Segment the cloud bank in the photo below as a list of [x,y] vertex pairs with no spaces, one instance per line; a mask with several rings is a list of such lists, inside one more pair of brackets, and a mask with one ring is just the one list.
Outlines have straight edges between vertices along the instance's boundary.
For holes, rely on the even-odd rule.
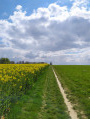
[[55,64],[90,64],[90,11],[89,6],[88,8],[89,2],[86,0],[74,0],[73,4],[71,8],[68,8],[68,6],[61,6],[57,3],[53,3],[48,6],[48,8],[39,8],[36,10],[34,10],[32,14],[28,15],[27,16],[27,12],[22,10],[22,6],[20,5],[16,6],[16,8],[13,14],[6,20],[0,20],[0,57],[7,57],[15,61],[21,60],[30,61],[44,61],[49,63],[51,61]]

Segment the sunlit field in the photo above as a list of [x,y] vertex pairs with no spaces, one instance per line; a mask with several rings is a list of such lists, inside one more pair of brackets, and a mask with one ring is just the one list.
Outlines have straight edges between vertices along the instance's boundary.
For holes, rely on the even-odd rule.
[[90,66],[84,65],[51,65],[44,63],[46,64],[0,64],[0,118],[2,117],[6,119],[27,119],[25,118],[32,119],[50,119],[71,119],[70,116],[69,112],[66,105],[64,101],[64,99],[59,88],[55,77],[52,68],[55,71],[62,86],[64,90],[67,95],[67,97],[73,106],[74,109],[77,113],[79,119],[89,119],[90,117]]
[[73,65],[55,65],[54,67],[64,88],[65,88],[67,93],[69,93],[69,98],[71,101],[72,102],[76,104],[74,108],[78,109],[83,110],[85,114],[88,118],[89,119],[90,117],[90,66],[88,65],[75,65],[77,66]]
[[40,74],[45,68],[46,66],[47,68],[48,64],[0,64],[0,115],[2,115],[8,113],[10,111],[10,107],[11,103],[18,99],[19,99],[19,97],[27,92],[27,90],[31,88],[34,84]]

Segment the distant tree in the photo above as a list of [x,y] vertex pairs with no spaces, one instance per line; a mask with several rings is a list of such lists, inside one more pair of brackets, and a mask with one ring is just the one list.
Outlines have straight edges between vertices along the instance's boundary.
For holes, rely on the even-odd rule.
[[0,64],[10,64],[10,60],[7,58],[0,58]]
[[50,62],[50,65],[52,65],[52,62]]
[[25,62],[23,61],[20,61],[16,62],[16,64],[25,64]]
[[30,62],[26,61],[25,64],[30,64]]
[[22,64],[22,61],[19,61],[18,64]]
[[20,62],[23,64],[24,64],[24,61]]
[[14,61],[10,61],[10,64],[15,64],[15,62]]

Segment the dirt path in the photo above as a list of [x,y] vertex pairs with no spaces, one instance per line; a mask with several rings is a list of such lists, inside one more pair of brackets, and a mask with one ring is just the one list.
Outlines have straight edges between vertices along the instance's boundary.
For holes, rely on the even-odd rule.
[[54,74],[56,78],[60,91],[64,99],[64,101],[67,106],[71,119],[78,119],[77,114],[73,108],[72,104],[71,104],[67,98],[67,95],[66,95],[64,90],[62,86],[61,85],[60,81],[59,81],[57,76],[54,70],[53,68],[53,70]]

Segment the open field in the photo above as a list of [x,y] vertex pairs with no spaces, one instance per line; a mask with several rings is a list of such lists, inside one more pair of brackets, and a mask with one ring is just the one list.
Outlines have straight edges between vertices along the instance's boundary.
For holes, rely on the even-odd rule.
[[[68,98],[69,98],[71,102],[75,104],[74,107],[74,109],[78,110],[79,112],[78,114],[81,118],[82,119],[84,118],[84,115],[88,118],[89,119],[90,117],[90,66],[81,65],[83,66],[78,65],[80,66],[76,65],[78,66],[70,65],[72,66],[66,65],[67,66],[63,65],[55,65],[54,68],[62,84],[62,85],[66,91],[67,95],[68,93]],[[85,115],[82,114],[80,114],[80,113],[80,109],[81,111],[83,110],[83,112],[81,112],[81,113],[85,113],[84,114]]]
[[0,68],[0,116],[4,115],[5,119],[27,119],[25,118],[32,119],[70,119],[70,117],[66,106],[63,98],[56,81],[52,68],[53,67],[67,95],[68,98],[73,105],[74,109],[78,112],[79,119],[89,119],[90,117],[90,66],[86,66],[62,65],[58,65],[50,66],[47,64],[7,64],[5,65],[1,65]]
[[[15,97],[14,98],[16,97],[16,99],[10,100],[6,102],[4,101],[5,103],[5,108],[3,107],[4,112],[1,112],[4,114],[5,118],[6,119],[70,119],[67,109],[66,105],[64,104],[64,100],[59,90],[54,74],[52,70],[51,66],[45,68],[40,71],[40,76],[38,71],[38,76],[36,81],[31,84],[33,84],[32,87],[27,89],[25,92],[23,92],[20,89],[21,83],[19,84],[17,82],[18,87],[17,89],[17,93],[13,94],[10,95]],[[30,82],[31,82],[31,79],[29,73],[27,77],[30,78]],[[24,77],[22,76],[20,80]],[[24,83],[22,82],[22,84],[26,84]],[[17,98],[18,96],[19,94],[19,98]],[[10,94],[6,96],[8,96],[11,94],[9,93]],[[24,79],[26,77],[25,75]],[[34,77],[33,80],[35,80]],[[21,93],[22,92],[22,96],[21,94],[20,96]],[[6,107],[7,104],[8,107]],[[3,93],[6,94],[8,93]],[[25,70],[24,71],[25,73]],[[29,85],[31,86],[30,84]]]

